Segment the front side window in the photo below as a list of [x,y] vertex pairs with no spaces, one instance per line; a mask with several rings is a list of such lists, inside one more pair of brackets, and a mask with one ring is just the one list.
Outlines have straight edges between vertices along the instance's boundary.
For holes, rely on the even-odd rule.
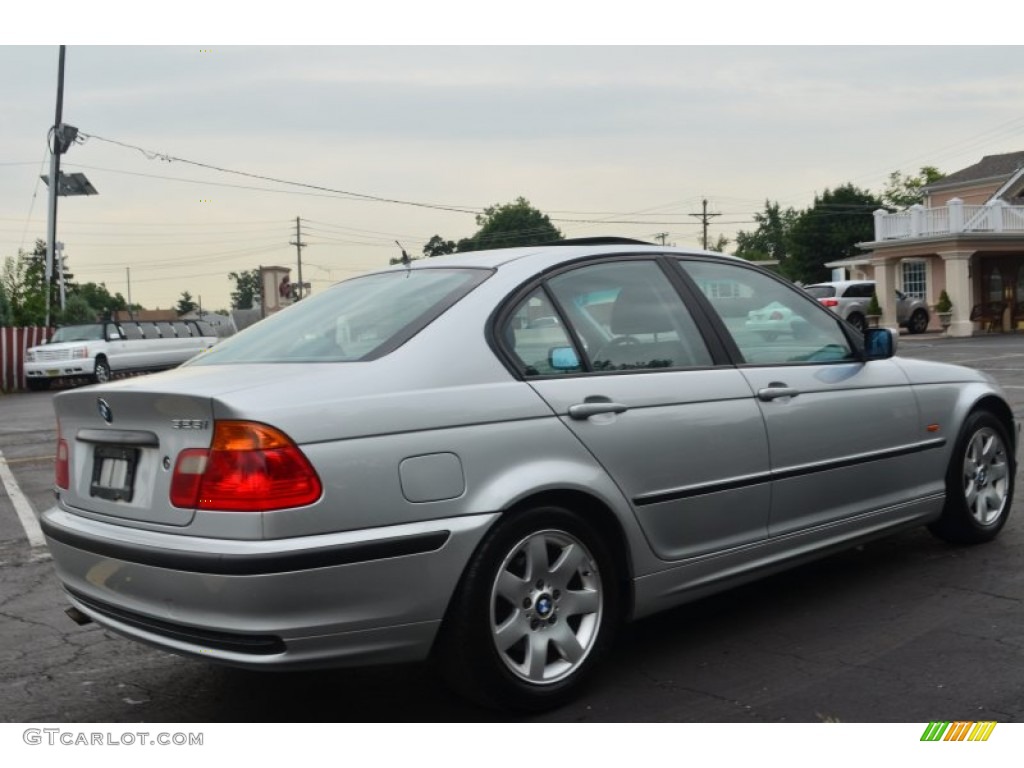
[[386,272],[348,280],[277,313],[223,342],[188,364],[197,365],[261,362],[347,362],[372,359],[400,346],[488,276],[490,270],[422,268]]
[[[752,269],[721,263],[697,261],[680,261],[681,266],[707,298],[747,364],[779,364],[809,362],[830,362],[857,359],[857,354],[843,332],[837,319],[803,291]],[[718,287],[725,281],[731,281],[734,286],[733,296],[723,296]]]

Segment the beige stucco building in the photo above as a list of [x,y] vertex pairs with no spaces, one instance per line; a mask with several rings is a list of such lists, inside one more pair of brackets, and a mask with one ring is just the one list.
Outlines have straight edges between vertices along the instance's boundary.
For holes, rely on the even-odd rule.
[[1024,330],[1024,151],[985,157],[976,164],[953,173],[924,188],[925,203],[900,212],[874,211],[874,241],[857,244],[867,254],[827,265],[848,270],[853,279],[875,279],[884,319],[896,318],[894,288],[925,299],[932,308],[932,326],[938,328],[934,307],[943,288],[954,303],[949,335],[969,336],[976,332]]

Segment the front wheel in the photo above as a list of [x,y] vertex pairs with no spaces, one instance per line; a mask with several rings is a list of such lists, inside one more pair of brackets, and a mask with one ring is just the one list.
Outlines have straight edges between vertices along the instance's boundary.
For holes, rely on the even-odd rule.
[[619,586],[609,550],[591,527],[577,514],[561,507],[538,507],[512,516],[498,524],[481,545],[470,564],[449,609],[439,643],[439,656],[446,680],[461,693],[488,706],[523,711],[539,711],[561,705],[573,697],[586,681],[609,643],[619,618]]
[[101,356],[96,359],[92,380],[97,383],[105,383],[111,381],[111,370],[106,358]]
[[914,334],[924,333],[927,329],[929,324],[929,318],[927,313],[924,309],[919,309],[914,311],[909,320],[907,326],[909,333]]
[[866,334],[868,328],[868,324],[865,316],[854,311],[846,320],[862,334]]
[[968,417],[957,440],[946,476],[946,502],[941,518],[928,527],[937,536],[953,544],[977,544],[994,539],[1004,526],[1010,511],[1014,488],[1015,463],[1005,426],[988,411],[976,411]]

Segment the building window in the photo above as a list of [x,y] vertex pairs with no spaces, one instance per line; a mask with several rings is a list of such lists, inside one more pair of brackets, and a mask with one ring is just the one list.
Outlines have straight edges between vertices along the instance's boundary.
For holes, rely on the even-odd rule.
[[927,279],[926,281],[927,266],[925,261],[907,261],[902,263],[902,291],[913,298],[926,299]]

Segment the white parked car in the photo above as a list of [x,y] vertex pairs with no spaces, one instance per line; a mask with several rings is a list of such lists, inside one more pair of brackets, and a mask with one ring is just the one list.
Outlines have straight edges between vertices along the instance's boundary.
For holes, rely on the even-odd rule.
[[213,346],[218,340],[216,332],[206,322],[189,320],[150,322],[106,322],[62,327],[58,329],[47,344],[28,348],[25,358],[25,373],[28,386],[33,390],[46,390],[54,380],[84,377],[99,383],[109,381],[114,373],[141,372],[172,368]]

